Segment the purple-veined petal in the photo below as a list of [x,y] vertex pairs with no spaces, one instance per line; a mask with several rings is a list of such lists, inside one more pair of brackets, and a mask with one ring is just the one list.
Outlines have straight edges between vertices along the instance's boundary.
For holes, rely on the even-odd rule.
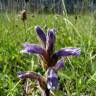
[[47,85],[46,84],[45,80],[41,75],[36,73],[37,72],[34,72],[30,71],[32,72],[29,71],[27,72],[20,72],[18,73],[18,77],[22,80],[29,78],[35,80],[39,81],[39,83],[40,87],[44,89],[44,87],[45,89]]
[[39,37],[43,43],[45,46],[46,44],[46,35],[43,31],[39,26],[35,26],[35,29]]
[[55,30],[53,29],[49,29],[48,31],[47,38],[47,42],[46,40],[47,43],[46,48],[47,46],[47,51],[50,57],[54,50],[55,37]]
[[80,54],[80,48],[63,48],[53,54],[51,59],[48,65],[50,67],[54,66],[57,62],[58,60],[59,59],[64,56],[79,56]]
[[62,59],[60,59],[53,68],[57,71],[60,69],[64,67],[64,60]]
[[19,52],[24,53],[35,53],[41,55],[42,55],[46,60],[47,56],[46,50],[39,45],[37,44],[33,44],[25,43],[24,45],[23,43],[24,49]]
[[37,74],[38,73],[27,71],[29,72],[20,72],[19,71],[18,76],[20,79],[24,79],[28,78],[38,80],[38,78],[41,76]]
[[54,90],[58,88],[58,80],[57,75],[54,69],[50,68],[47,70],[47,88],[51,90]]
[[63,56],[71,56],[69,55],[75,56],[79,56],[80,54],[80,49],[78,48],[63,48],[61,49],[55,53],[56,55],[60,57]]

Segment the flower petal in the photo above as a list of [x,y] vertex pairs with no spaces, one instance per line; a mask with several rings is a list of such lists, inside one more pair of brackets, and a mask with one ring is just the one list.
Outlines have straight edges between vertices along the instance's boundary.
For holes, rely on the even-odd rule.
[[70,55],[75,56],[79,56],[80,54],[80,49],[78,48],[63,48],[61,49],[52,55],[52,57],[48,65],[50,67],[54,66],[57,62],[58,60],[59,59],[63,56],[72,56]]
[[45,80],[41,75],[36,73],[37,72],[34,72],[30,71],[32,72],[29,71],[27,72],[20,72],[18,73],[18,77],[22,80],[29,78],[31,79],[38,80],[41,88],[44,88],[42,89],[46,88],[46,84]]
[[60,60],[59,60],[53,68],[57,71],[62,68],[64,67],[64,60],[62,59]]
[[48,30],[47,39],[47,51],[50,57],[50,54],[51,56],[54,50],[55,37],[55,30],[54,29],[50,29]]
[[34,72],[27,71],[29,72],[20,72],[19,71],[18,76],[20,79],[24,79],[28,78],[38,80],[39,77],[40,79],[40,75]]
[[24,49],[19,52],[24,53],[35,53],[41,55],[45,58],[47,57],[47,54],[44,48],[43,49],[40,45],[36,44],[32,44],[27,43],[23,44],[24,48]]
[[57,89],[58,87],[58,80],[57,75],[54,69],[50,68],[47,70],[47,88],[51,90]]
[[43,43],[45,46],[46,44],[46,35],[43,31],[39,26],[35,26],[35,29],[39,37]]
[[79,56],[80,54],[80,49],[78,48],[63,48],[61,49],[55,53],[56,55],[60,57],[63,56],[71,56],[69,55],[75,56]]

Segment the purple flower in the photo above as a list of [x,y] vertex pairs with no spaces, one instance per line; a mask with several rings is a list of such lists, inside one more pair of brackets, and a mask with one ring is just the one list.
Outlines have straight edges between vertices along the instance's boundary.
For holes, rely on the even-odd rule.
[[58,61],[57,62],[53,68],[57,71],[62,68],[64,67],[64,61],[65,60],[61,59]]
[[45,80],[41,75],[36,73],[37,72],[34,72],[30,71],[32,72],[28,71],[26,72],[20,72],[19,71],[18,76],[21,80],[29,78],[35,80],[39,81],[39,83],[40,87],[44,89],[45,87],[46,89],[46,84]]
[[58,59],[62,58],[60,57],[73,56],[79,56],[80,54],[80,49],[78,48],[61,48],[60,50],[54,53],[49,63],[50,66],[53,66],[57,63]]
[[56,55],[60,57],[63,56],[71,56],[69,55],[75,56],[79,56],[80,54],[80,49],[78,48],[62,48],[54,54],[56,54]]
[[39,77],[40,79],[40,75],[34,72],[27,71],[29,72],[20,72],[18,73],[18,77],[21,79],[31,78],[32,79],[38,80]]
[[33,44],[25,43],[24,45],[23,43],[24,49],[20,51],[22,52],[20,53],[33,53],[41,55],[46,59],[47,58],[47,54],[45,49],[39,45],[37,44]]
[[57,75],[54,69],[50,68],[47,70],[47,88],[51,90],[57,89],[58,87],[58,80]]
[[35,26],[35,29],[38,35],[42,42],[43,42],[44,46],[46,46],[46,35],[43,31],[39,26]]
[[54,29],[50,29],[48,30],[47,39],[47,43],[46,48],[47,46],[46,50],[47,48],[47,52],[49,55],[50,56],[53,54],[54,50],[55,37],[55,30]]

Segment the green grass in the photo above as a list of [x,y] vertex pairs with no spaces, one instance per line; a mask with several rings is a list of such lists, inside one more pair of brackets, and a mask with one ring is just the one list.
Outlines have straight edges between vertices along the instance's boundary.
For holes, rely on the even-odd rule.
[[[81,48],[81,53],[80,57],[69,57],[65,59],[65,67],[58,73],[60,85],[62,85],[61,91],[55,92],[54,93],[58,94],[55,96],[87,96],[85,95],[91,96],[95,96],[96,94],[96,20],[92,14],[90,15],[77,15],[77,20],[75,15],[70,16],[68,15],[67,19],[65,16],[57,15],[48,15],[41,14],[43,15],[33,14],[35,15],[29,14],[26,23],[26,29],[23,24],[23,23],[18,15],[19,14],[14,14],[0,13],[0,96],[22,96],[22,85],[17,77],[17,74],[19,71],[32,70],[38,71],[38,64],[36,56],[32,55],[24,54],[20,54],[20,50],[22,49],[22,45],[24,42],[28,42],[33,43],[33,42],[38,43],[38,39],[34,30],[34,26],[38,25],[40,26],[46,31],[45,27],[50,28],[54,28],[57,30],[56,35],[56,42],[55,47],[56,45],[56,50],[62,47],[77,47]],[[68,94],[66,95],[61,95],[63,94]]]

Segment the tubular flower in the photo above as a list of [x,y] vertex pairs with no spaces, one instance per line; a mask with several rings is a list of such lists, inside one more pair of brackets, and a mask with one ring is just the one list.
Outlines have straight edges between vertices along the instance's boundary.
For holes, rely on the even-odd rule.
[[53,54],[54,50],[55,38],[55,30],[53,29],[49,29],[48,31],[46,44],[46,49],[49,56],[50,59],[52,54]]
[[57,62],[53,68],[57,71],[64,67],[64,61],[65,60],[61,59],[58,61]]
[[22,80],[28,78],[39,81],[40,87],[43,89],[47,88],[46,87],[45,77],[44,79],[43,76],[40,75],[35,72],[29,71],[27,72],[20,72],[18,73],[18,77]]
[[39,26],[35,26],[35,29],[39,38],[40,38],[44,46],[46,46],[46,35],[43,31]]
[[46,95],[43,96],[50,96],[46,94],[51,91],[49,90],[52,90],[57,89],[59,84],[58,83],[58,78],[57,73],[59,70],[60,69],[64,67],[64,59],[62,59],[62,57],[71,56],[79,56],[80,54],[80,49],[78,48],[62,48],[59,50],[55,52],[55,46],[54,48],[56,38],[55,35],[55,30],[53,29],[49,29],[47,35],[43,31],[39,26],[36,26],[35,29],[38,36],[43,44],[43,46],[36,44],[31,44],[27,43],[23,44],[24,49],[20,51],[22,52],[20,53],[30,53],[34,54],[32,53],[39,55],[43,63],[43,69],[45,69],[45,79],[44,77],[40,75],[35,72],[21,72],[18,76],[19,78],[24,79],[28,78],[33,79],[39,81],[39,84],[41,88],[45,91]]
[[33,53],[38,54],[42,56],[43,56],[43,57],[46,61],[47,55],[47,53],[45,49],[41,46],[37,44],[33,44],[25,43],[24,45],[23,43],[24,49],[19,52],[24,53]]

